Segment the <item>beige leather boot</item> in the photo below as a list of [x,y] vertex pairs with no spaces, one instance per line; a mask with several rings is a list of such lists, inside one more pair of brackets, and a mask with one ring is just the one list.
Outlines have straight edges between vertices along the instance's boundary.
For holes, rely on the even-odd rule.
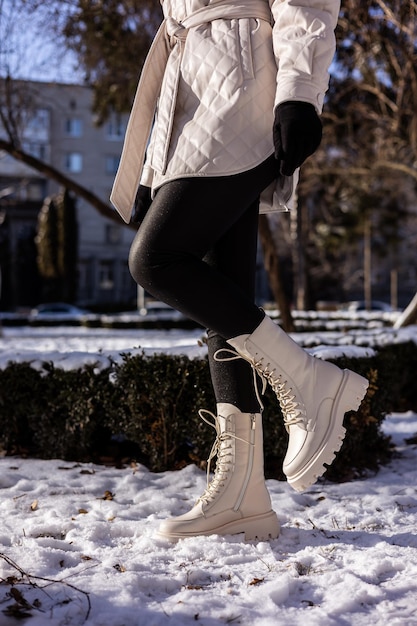
[[284,418],[285,426],[289,436],[289,445],[283,464],[283,470],[293,488],[298,491],[302,491],[315,482],[326,470],[325,464],[330,465],[342,443],[345,433],[343,425],[344,414],[350,410],[357,410],[368,388],[368,380],[347,369],[343,371],[333,364],[321,360],[310,355],[296,343],[267,316],[252,334],[239,336],[228,340],[240,356],[249,361],[256,372],[271,386],[278,398]]
[[263,439],[261,414],[242,413],[231,404],[223,403],[217,405],[217,416],[207,411],[200,411],[201,418],[210,423],[203,415],[209,414],[214,420],[217,436],[209,458],[208,475],[211,459],[217,454],[216,470],[204,493],[189,512],[178,517],[165,520],[160,526],[158,534],[172,540],[201,535],[224,535],[244,533],[246,540],[276,538],[279,534],[279,525],[276,514],[271,508],[270,496],[265,485],[263,455]]

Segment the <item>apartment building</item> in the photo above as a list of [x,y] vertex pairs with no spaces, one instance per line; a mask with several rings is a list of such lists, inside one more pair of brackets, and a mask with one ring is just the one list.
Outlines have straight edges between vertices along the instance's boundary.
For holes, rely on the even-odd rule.
[[[96,126],[92,106],[93,91],[85,86],[39,82],[18,82],[15,95],[19,112],[19,130],[24,150],[54,167],[107,202],[119,160],[128,115],[113,115],[101,126]],[[38,214],[45,198],[59,192],[59,187],[55,182],[0,151],[0,214],[7,225],[0,254],[3,278],[3,298],[0,302],[0,308],[35,305],[40,298],[35,279],[29,279],[33,274],[34,239]],[[94,208],[82,199],[77,198],[77,217],[79,233],[78,260],[79,276],[77,302],[85,306],[109,307],[133,304],[136,297],[136,286],[127,268],[127,254],[135,232],[120,221],[105,218]],[[4,128],[0,128],[0,136],[5,136]]]

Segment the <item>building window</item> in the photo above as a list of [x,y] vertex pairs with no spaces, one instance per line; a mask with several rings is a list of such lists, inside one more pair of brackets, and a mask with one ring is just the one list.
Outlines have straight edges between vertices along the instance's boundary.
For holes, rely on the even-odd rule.
[[50,112],[46,109],[37,109],[33,111],[23,111],[22,116],[23,127],[22,138],[22,145],[24,150],[33,156],[42,160],[47,160],[49,156],[50,130]]
[[106,157],[106,174],[114,175],[117,171],[120,160],[120,156],[110,155]]
[[65,124],[65,131],[68,136],[73,137],[81,137],[83,133],[83,120],[79,118],[67,118]]
[[25,141],[23,144],[23,148],[25,152],[38,159],[44,161],[48,160],[49,150],[49,146],[42,143],[33,142],[29,142]]
[[105,239],[106,243],[111,244],[117,244],[121,243],[122,237],[122,229],[119,225],[115,224],[106,224],[105,229]]
[[72,152],[65,155],[65,167],[68,172],[75,173],[81,173],[83,166],[83,158],[81,154],[76,152]]
[[113,113],[107,123],[106,128],[106,135],[107,139],[114,140],[122,140],[124,136],[126,128],[126,120],[122,119],[121,115]]
[[26,187],[27,195],[27,200],[38,201],[42,200],[45,196],[45,181],[37,181],[35,182],[29,182]]
[[78,292],[81,299],[86,299],[91,298],[91,294],[93,293],[93,260],[88,258],[80,259],[78,265]]
[[50,113],[48,109],[39,108],[39,109],[25,111],[23,114],[24,123],[23,138],[28,141],[34,140],[39,141],[49,141],[50,123]]
[[114,287],[114,278],[115,280],[114,271],[114,260],[101,260],[99,263],[99,283],[100,289],[105,290],[112,290]]

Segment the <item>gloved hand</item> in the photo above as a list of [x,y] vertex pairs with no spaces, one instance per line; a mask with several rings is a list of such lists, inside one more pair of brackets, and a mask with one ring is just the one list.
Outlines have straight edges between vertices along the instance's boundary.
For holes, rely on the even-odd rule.
[[320,144],[322,136],[322,123],[313,105],[309,103],[298,101],[287,101],[278,105],[275,111],[275,118],[273,128],[273,137],[275,149],[275,158],[279,161],[280,173],[289,177],[305,160],[309,156],[314,153]]
[[151,195],[151,188],[140,184],[137,193],[135,202],[135,206],[132,214],[131,221],[136,224],[141,224],[152,202]]

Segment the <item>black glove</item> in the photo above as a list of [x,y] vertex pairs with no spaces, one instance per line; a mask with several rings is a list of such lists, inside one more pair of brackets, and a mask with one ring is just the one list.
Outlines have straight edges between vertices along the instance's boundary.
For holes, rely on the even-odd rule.
[[142,222],[152,202],[151,195],[151,188],[143,185],[139,185],[136,197],[133,213],[131,218],[131,222],[135,223],[140,225]]
[[278,105],[275,111],[275,117],[273,129],[273,137],[275,148],[275,158],[279,161],[280,173],[289,177],[305,160],[309,156],[314,153],[320,144],[322,136],[322,124],[314,106],[309,103],[298,101],[287,101]]

